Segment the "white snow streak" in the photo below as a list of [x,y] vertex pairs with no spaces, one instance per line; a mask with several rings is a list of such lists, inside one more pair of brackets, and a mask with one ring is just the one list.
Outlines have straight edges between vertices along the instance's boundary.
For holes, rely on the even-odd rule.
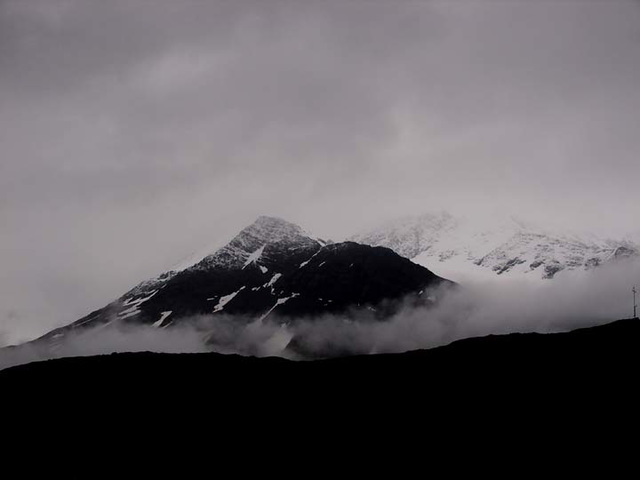
[[260,322],[267,318],[272,312],[272,311],[280,305],[284,304],[291,299],[296,297],[300,295],[299,293],[293,293],[290,297],[286,297],[278,299],[276,302],[276,304],[259,319]]
[[261,257],[264,250],[266,246],[266,244],[265,244],[257,250],[250,254],[243,267],[243,269],[250,265],[250,264],[254,263]]
[[267,284],[263,285],[266,287],[272,287],[282,276],[282,274],[280,273],[276,273]]
[[135,299],[131,298],[127,300],[123,303],[123,306],[138,306],[152,298],[159,290],[154,290],[146,297],[139,299]]
[[299,268],[303,268],[304,267],[312,261],[314,257],[320,253],[320,250],[318,250],[315,254],[306,261],[301,263],[299,267]]
[[166,312],[161,312],[161,318],[157,321],[152,324],[154,327],[159,328],[162,324],[166,318],[168,318],[172,313],[172,311],[164,311]]
[[132,317],[138,315],[140,312],[139,306],[147,301],[153,297],[159,290],[154,290],[147,296],[142,298],[136,299],[131,298],[126,300],[122,305],[130,308],[125,309],[118,313],[118,319],[124,319]]
[[221,297],[218,303],[214,308],[213,313],[215,313],[223,310],[225,306],[226,305],[238,294],[246,287],[244,286],[237,291],[225,296]]

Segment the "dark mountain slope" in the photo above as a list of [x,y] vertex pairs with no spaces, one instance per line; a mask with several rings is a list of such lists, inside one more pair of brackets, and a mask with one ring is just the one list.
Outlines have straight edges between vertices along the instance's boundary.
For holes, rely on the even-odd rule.
[[140,284],[117,300],[66,327],[55,330],[44,336],[40,341],[57,341],[68,332],[112,324],[143,324],[163,328],[175,326],[195,315],[234,315],[241,321],[292,321],[328,313],[347,313],[351,308],[369,307],[380,320],[390,314],[408,297],[419,304],[432,301],[426,290],[449,282],[385,248],[364,246],[351,242],[332,244],[310,237],[298,226],[277,218],[260,217],[255,223],[245,229],[226,246],[186,269],[168,272]]
[[323,247],[305,264],[277,283],[283,295],[294,297],[279,308],[278,315],[297,318],[328,313],[340,313],[351,307],[370,307],[373,311],[384,302],[400,299],[409,294],[418,302],[421,297],[428,302],[425,290],[443,283],[450,284],[423,268],[385,248],[365,246],[352,242],[344,242]]

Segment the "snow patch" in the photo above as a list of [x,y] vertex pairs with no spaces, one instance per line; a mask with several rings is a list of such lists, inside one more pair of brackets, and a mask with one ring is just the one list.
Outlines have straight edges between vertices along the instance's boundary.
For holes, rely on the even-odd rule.
[[141,312],[137,308],[135,309],[127,310],[127,311],[119,313],[118,315],[119,319],[124,319],[132,317],[137,315]]
[[269,288],[271,288],[271,291],[272,295],[275,295],[274,284],[282,277],[282,273],[275,273],[269,282],[265,283],[262,287]]
[[218,303],[214,308],[213,313],[215,313],[223,310],[225,306],[243,290],[244,290],[245,286],[244,286],[239,289],[239,290],[228,295],[224,296],[221,297]]
[[310,259],[306,261],[301,263],[299,267],[300,268],[302,268],[309,264],[313,259],[316,256],[320,253],[320,250],[318,250],[314,255],[309,258]]
[[141,298],[137,299],[131,298],[126,300],[122,305],[130,308],[125,309],[118,313],[118,319],[124,319],[132,317],[138,315],[140,312],[139,306],[152,298],[159,290],[153,290],[148,296]]
[[272,287],[282,276],[282,274],[280,273],[276,273],[270,280],[267,284],[263,285],[266,287]]
[[148,296],[141,298],[137,299],[133,298],[127,299],[123,304],[123,306],[134,306],[136,307],[147,301],[153,297],[159,290],[159,289],[151,292]]
[[291,296],[278,299],[273,307],[262,316],[259,320],[260,322],[267,318],[273,311],[276,308],[280,305],[284,304],[291,299],[292,299],[300,295],[299,293],[293,293]]
[[264,244],[258,249],[249,255],[249,256],[244,264],[245,265],[241,268],[243,269],[250,265],[250,264],[254,263],[261,257],[264,250],[266,246],[266,244]]
[[157,321],[152,324],[152,326],[158,328],[161,326],[165,319],[169,317],[172,313],[172,311],[164,311],[166,312],[161,312],[161,318]]

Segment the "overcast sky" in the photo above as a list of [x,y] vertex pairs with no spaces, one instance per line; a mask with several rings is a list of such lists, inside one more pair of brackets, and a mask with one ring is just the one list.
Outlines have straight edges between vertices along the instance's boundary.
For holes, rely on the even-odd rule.
[[490,216],[497,208],[534,221],[543,220],[617,236],[637,229],[640,199],[640,2],[607,0],[505,1],[456,0],[445,2],[392,0],[350,1],[0,0],[0,323],[0,330],[12,338],[27,338],[79,318],[206,244],[226,240],[261,213],[294,220],[320,235],[340,239],[364,226],[398,215],[441,210]]

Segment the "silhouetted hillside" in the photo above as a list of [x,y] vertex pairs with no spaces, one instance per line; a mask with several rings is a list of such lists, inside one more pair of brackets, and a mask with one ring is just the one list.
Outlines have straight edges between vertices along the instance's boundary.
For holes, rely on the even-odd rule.
[[327,416],[331,411],[343,416],[350,411],[359,417],[399,409],[403,415],[456,405],[467,415],[483,405],[511,410],[530,405],[546,408],[575,410],[594,407],[603,399],[628,402],[637,397],[637,371],[640,334],[640,320],[634,319],[560,334],[516,334],[468,339],[435,349],[397,354],[361,356],[308,362],[294,362],[278,358],[255,358],[214,354],[173,354],[135,353],[81,358],[68,358],[18,366],[0,372],[0,385],[5,401],[17,402],[41,399],[49,406],[53,401],[65,411],[109,409],[163,413],[191,407],[226,413],[215,422],[228,422],[236,415],[306,415],[316,410]]

